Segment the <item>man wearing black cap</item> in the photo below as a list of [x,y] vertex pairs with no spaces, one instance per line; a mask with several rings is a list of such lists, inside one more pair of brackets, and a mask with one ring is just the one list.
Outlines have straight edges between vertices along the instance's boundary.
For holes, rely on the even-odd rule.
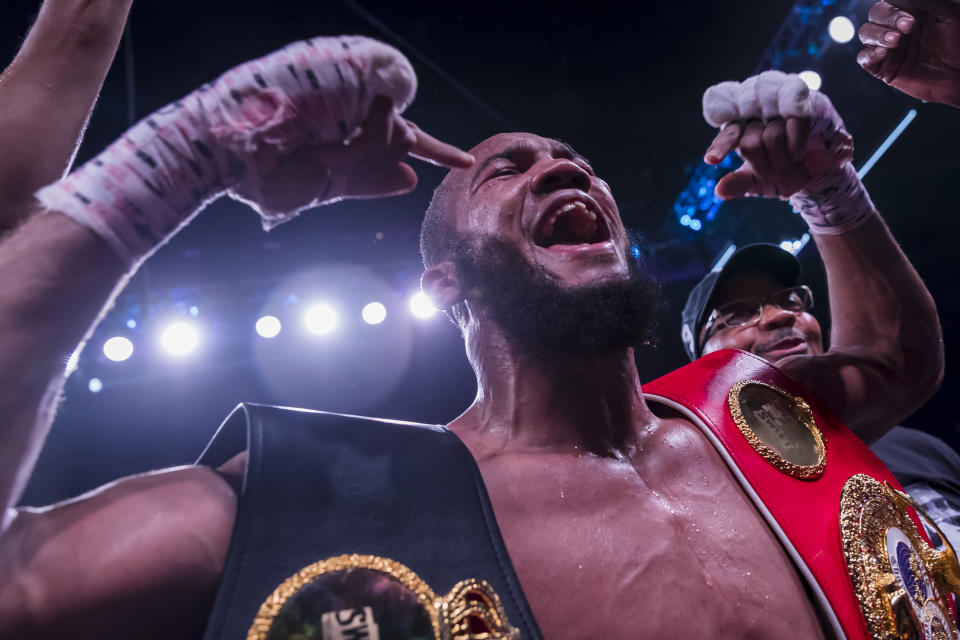
[[[724,348],[741,349],[762,357],[773,364],[793,355],[820,355],[824,353],[822,330],[818,321],[810,312],[814,301],[810,288],[803,284],[801,263],[793,254],[773,244],[759,243],[741,247],[724,263],[717,266],[692,289],[682,313],[682,340],[690,360]],[[919,430],[897,426],[871,445],[871,449],[886,464],[909,493],[935,521],[956,548],[960,545],[960,455],[942,440]]]

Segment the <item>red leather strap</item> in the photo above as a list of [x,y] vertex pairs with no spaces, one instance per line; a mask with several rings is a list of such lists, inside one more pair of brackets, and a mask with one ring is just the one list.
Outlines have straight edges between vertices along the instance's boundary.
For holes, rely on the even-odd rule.
[[[735,467],[734,473],[805,575],[823,606],[829,607],[846,637],[852,640],[869,640],[870,636],[847,570],[840,533],[839,508],[843,486],[854,473],[867,474],[898,489],[902,488],[884,464],[812,394],[762,359],[742,351],[724,350],[715,352],[643,386],[649,401],[662,399],[686,409],[688,414],[701,429],[705,426],[726,451],[725,459]],[[810,405],[816,422],[825,439],[825,467],[821,476],[811,480],[798,479],[779,470],[752,447],[734,422],[728,403],[728,395],[734,384],[747,380],[755,380],[773,385],[802,398]],[[927,539],[916,515],[910,512],[922,536]]]

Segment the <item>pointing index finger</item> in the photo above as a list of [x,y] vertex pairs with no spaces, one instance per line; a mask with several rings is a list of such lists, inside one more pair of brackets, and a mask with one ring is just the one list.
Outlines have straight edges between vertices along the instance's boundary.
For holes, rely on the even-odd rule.
[[409,153],[414,157],[432,164],[452,168],[466,168],[472,166],[474,162],[474,157],[455,146],[444,142],[426,133],[413,123],[408,122],[415,134],[416,140]]
[[706,151],[704,158],[707,163],[715,165],[720,163],[725,158],[727,154],[736,149],[740,142],[741,135],[743,131],[743,125],[737,121],[729,123],[720,131]]

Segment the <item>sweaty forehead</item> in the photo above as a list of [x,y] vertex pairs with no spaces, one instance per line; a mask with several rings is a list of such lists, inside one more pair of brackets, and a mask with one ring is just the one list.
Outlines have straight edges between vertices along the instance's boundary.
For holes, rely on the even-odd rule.
[[568,144],[561,141],[525,132],[509,132],[496,134],[482,141],[471,150],[478,162],[482,162],[485,158],[502,152],[512,147],[521,147],[536,150],[544,150],[558,152],[564,155],[568,153],[576,153]]

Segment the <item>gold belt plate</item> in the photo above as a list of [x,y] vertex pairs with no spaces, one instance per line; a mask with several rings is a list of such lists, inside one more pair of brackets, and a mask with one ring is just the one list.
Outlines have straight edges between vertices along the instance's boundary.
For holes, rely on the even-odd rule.
[[947,595],[949,591],[957,594],[960,583],[960,566],[952,549],[944,536],[945,551],[938,551],[924,541],[909,515],[908,507],[912,507],[939,532],[935,525],[909,496],[864,474],[857,474],[848,479],[842,492],[840,508],[841,533],[848,571],[871,635],[877,640],[952,640],[959,637]]
[[248,633],[248,640],[522,640],[519,631],[510,625],[499,597],[487,582],[471,579],[460,581],[446,596],[439,596],[411,569],[389,558],[367,555],[342,555],[311,564],[285,580],[262,604]]
[[755,380],[745,380],[735,384],[728,394],[728,402],[732,417],[739,430],[751,446],[768,462],[783,473],[799,479],[810,480],[820,477],[825,469],[826,457],[824,438],[814,419],[811,408],[805,400],[773,385]]

